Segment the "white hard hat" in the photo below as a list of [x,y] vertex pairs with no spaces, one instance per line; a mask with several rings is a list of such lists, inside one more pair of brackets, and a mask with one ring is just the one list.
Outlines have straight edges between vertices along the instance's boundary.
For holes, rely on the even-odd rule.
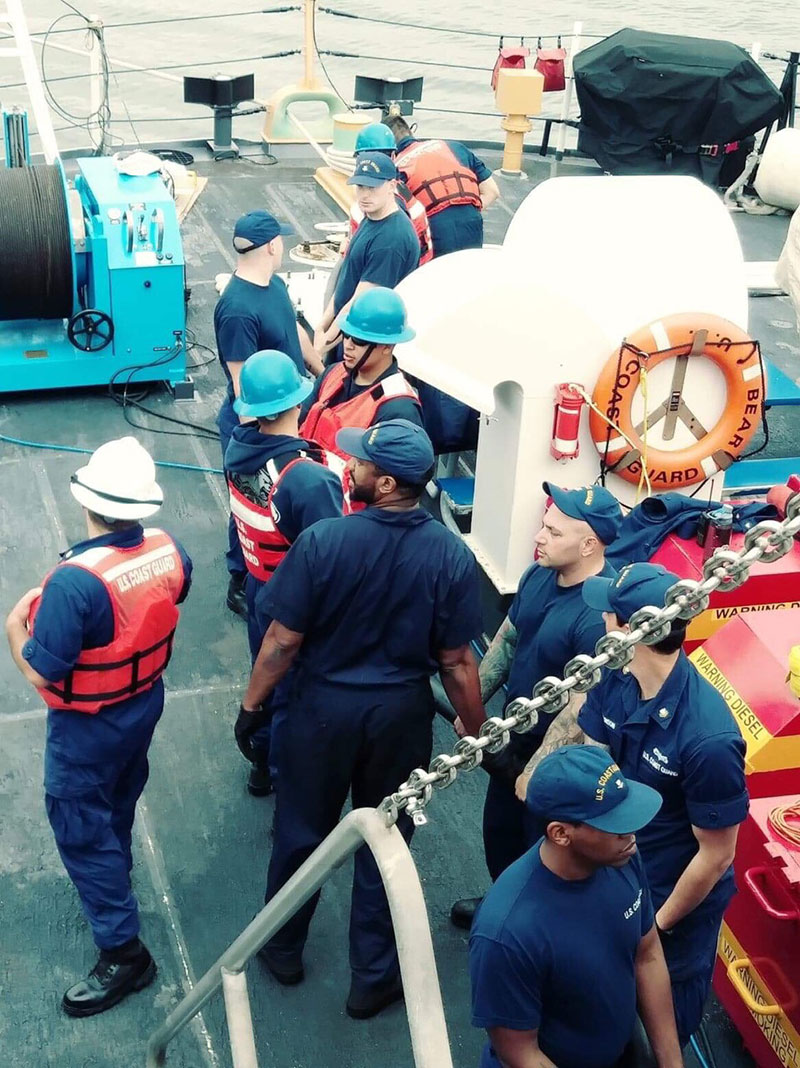
[[80,504],[96,514],[113,519],[142,519],[153,515],[163,503],[163,493],[155,478],[155,465],[150,455],[134,437],[129,436],[107,442],[93,453],[87,465],[79,469],[71,478],[70,490]]

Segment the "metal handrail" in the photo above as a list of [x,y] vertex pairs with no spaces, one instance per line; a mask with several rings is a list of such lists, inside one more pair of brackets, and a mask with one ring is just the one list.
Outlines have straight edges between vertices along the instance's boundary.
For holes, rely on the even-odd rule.
[[[146,1068],[157,1068],[165,1063],[167,1045],[222,986],[225,973],[241,973],[248,960],[274,935],[326,881],[333,871],[365,843],[372,851],[386,891],[394,928],[414,1058],[415,1068],[452,1068],[452,1059],[424,897],[416,868],[405,841],[395,825],[389,826],[378,810],[362,808],[349,813],[188,993],[148,1041]],[[238,998],[225,999],[233,1007],[227,1021],[231,1035],[253,1035],[245,985],[241,984]]]

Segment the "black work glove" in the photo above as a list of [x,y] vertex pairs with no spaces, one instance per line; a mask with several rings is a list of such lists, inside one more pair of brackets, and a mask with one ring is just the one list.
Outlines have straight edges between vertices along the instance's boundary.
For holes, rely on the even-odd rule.
[[234,733],[237,745],[244,758],[254,764],[256,759],[252,742],[252,737],[262,725],[266,722],[267,716],[261,708],[254,711],[245,709],[241,704],[234,729]]
[[527,761],[517,754],[511,752],[507,748],[496,753],[483,752],[481,766],[491,777],[500,781],[514,793],[518,776],[524,769]]

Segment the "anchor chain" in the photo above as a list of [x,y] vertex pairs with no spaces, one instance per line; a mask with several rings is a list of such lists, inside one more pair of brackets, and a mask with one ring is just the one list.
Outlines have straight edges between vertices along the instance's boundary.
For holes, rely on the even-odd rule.
[[378,807],[388,826],[394,824],[404,810],[418,827],[427,823],[426,809],[435,791],[451,786],[461,772],[471,771],[481,764],[484,750],[496,754],[508,745],[512,733],[524,733],[536,726],[540,714],[557,714],[567,705],[573,692],[583,694],[598,684],[603,667],[618,669],[631,662],[637,643],[654,644],[666,637],[675,618],[690,620],[708,608],[710,595],[718,589],[727,593],[745,582],[754,563],[775,563],[791,550],[794,536],[800,532],[800,495],[799,491],[787,500],[785,520],[765,520],[752,527],[745,535],[743,548],[737,552],[725,547],[719,547],[703,565],[703,580],[680,579],[667,591],[664,606],[646,606],[634,613],[629,622],[630,631],[611,631],[597,641],[594,656],[579,654],[568,661],[563,678],[548,676],[537,683],[530,698],[516,698],[507,705],[505,718],[491,717],[483,723],[477,737],[469,736],[459,739],[450,754],[440,754],[433,758],[428,769],[416,768],[396,791],[385,798]]

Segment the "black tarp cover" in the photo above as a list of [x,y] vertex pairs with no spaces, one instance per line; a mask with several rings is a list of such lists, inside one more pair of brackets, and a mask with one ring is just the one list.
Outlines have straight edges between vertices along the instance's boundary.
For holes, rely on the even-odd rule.
[[[764,128],[782,113],[783,99],[775,85],[745,50],[729,42],[644,32],[626,28],[579,53],[574,60],[574,77],[581,115],[578,147],[612,174],[653,174],[670,172],[693,175],[715,185],[724,159],[722,146],[742,139]],[[717,156],[699,151],[700,146],[720,145]]]

